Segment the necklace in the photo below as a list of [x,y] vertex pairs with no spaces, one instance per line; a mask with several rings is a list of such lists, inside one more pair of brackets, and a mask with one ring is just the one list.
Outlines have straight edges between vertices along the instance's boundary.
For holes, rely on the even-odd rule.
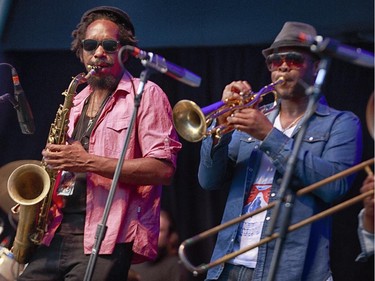
[[93,97],[91,102],[90,103],[90,114],[87,116],[91,119],[94,119],[96,116],[99,110],[99,107],[95,112],[95,106],[97,102],[97,95],[93,94],[92,93],[92,97]]
[[91,127],[93,123],[94,120],[95,119],[90,117],[88,123],[86,131],[88,131]]
[[97,97],[94,93],[93,95],[93,100],[91,104],[90,102],[90,115],[87,115],[88,118],[89,116],[89,120],[87,126],[87,130],[89,130],[96,119],[98,115],[102,110],[108,99],[110,95],[107,95],[103,100],[101,103],[100,107],[96,110],[94,109],[95,107]]
[[94,105],[96,101],[96,95],[94,95],[94,97],[90,107],[90,115],[87,115],[87,116],[89,119],[87,126],[86,132],[87,131],[91,128],[91,127],[94,122],[95,119],[99,111],[99,109],[97,110],[95,114],[94,113]]
[[298,121],[305,115],[303,114],[299,116],[295,119],[285,128],[282,127],[281,122],[281,117],[280,120],[280,125],[282,129],[282,131],[283,133],[288,130],[295,126]]

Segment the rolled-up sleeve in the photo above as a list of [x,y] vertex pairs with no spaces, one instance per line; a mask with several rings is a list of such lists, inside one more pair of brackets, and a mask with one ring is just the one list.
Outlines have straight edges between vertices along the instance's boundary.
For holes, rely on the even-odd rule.
[[176,165],[177,153],[181,148],[181,144],[178,139],[178,136],[173,126],[172,117],[172,110],[166,95],[157,85],[151,84],[143,96],[138,114],[138,122],[142,125],[138,127],[138,138],[141,150],[142,157],[156,158],[166,160]]

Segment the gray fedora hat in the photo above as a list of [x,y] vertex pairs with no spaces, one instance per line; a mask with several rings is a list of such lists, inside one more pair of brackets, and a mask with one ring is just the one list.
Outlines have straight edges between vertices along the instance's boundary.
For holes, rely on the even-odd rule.
[[310,48],[310,44],[306,42],[300,41],[300,34],[303,33],[314,37],[318,35],[314,27],[308,24],[300,22],[286,22],[281,30],[270,47],[261,51],[265,58],[272,53],[277,49],[281,47],[293,47],[306,48]]

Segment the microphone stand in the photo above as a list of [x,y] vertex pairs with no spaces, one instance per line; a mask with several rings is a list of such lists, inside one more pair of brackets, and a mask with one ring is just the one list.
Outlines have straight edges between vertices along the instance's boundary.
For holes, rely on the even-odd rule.
[[309,101],[307,107],[300,131],[297,133],[291,155],[288,160],[285,172],[281,182],[277,201],[273,211],[268,229],[265,236],[269,236],[274,232],[275,225],[281,209],[283,200],[285,201],[283,204],[285,211],[281,223],[279,235],[276,241],[274,253],[272,257],[269,273],[266,281],[273,281],[275,277],[282,250],[290,222],[291,214],[294,205],[295,197],[295,193],[290,189],[288,189],[296,163],[298,154],[310,119],[315,111],[317,102],[321,96],[321,89],[331,60],[325,57],[321,59],[318,68],[319,70],[313,86],[306,89],[306,93],[309,97]]
[[[107,200],[104,211],[102,220],[100,224],[98,224],[97,230],[95,236],[95,241],[85,274],[83,281],[90,281],[94,270],[101,244],[105,236],[107,228],[106,224],[118,181],[121,171],[128,146],[133,128],[140,104],[144,88],[151,73],[150,74],[151,69],[147,67],[141,72],[140,79],[140,83],[135,96],[134,105],[134,109],[127,133],[124,146],[122,150],[121,155],[117,164]],[[119,53],[119,57],[121,57],[121,50]],[[122,61],[120,58],[120,62]]]

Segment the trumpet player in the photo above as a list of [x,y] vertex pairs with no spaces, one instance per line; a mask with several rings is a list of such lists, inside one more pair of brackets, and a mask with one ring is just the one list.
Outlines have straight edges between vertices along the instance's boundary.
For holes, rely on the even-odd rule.
[[[312,85],[315,79],[319,58],[311,52],[308,44],[299,40],[300,32],[313,36],[317,35],[315,28],[309,24],[298,22],[286,22],[270,47],[262,51],[273,83],[282,77],[285,82],[275,86],[279,100],[278,106],[266,115],[253,107],[243,108],[232,113],[228,116],[220,116],[212,126],[224,124],[235,129],[219,138],[208,137],[203,140],[198,176],[201,185],[205,190],[210,190],[227,187],[229,191],[222,219],[223,223],[264,206],[276,200],[282,178],[292,151],[295,136],[300,130],[301,122],[306,110],[309,98],[305,93],[305,85]],[[322,180],[354,165],[360,161],[362,152],[360,120],[353,113],[336,110],[328,106],[323,96],[318,102],[314,113],[309,122],[296,162],[289,188],[293,191]],[[288,233],[284,242],[275,277],[279,281],[325,281],[332,280],[329,255],[331,224],[327,217],[292,232]],[[275,251],[275,240],[234,257],[224,264],[212,268],[208,271],[206,280],[255,281],[267,280],[273,255]],[[212,261],[264,239],[273,209],[269,209],[219,232],[212,256]],[[313,215],[328,207],[330,203],[347,192],[352,181],[352,177],[347,177],[325,185],[310,194],[295,198],[290,224],[296,223]],[[222,101],[239,98],[241,93],[248,93],[252,87],[247,81],[235,81],[223,88]],[[277,220],[274,232],[279,232],[281,222]]]

